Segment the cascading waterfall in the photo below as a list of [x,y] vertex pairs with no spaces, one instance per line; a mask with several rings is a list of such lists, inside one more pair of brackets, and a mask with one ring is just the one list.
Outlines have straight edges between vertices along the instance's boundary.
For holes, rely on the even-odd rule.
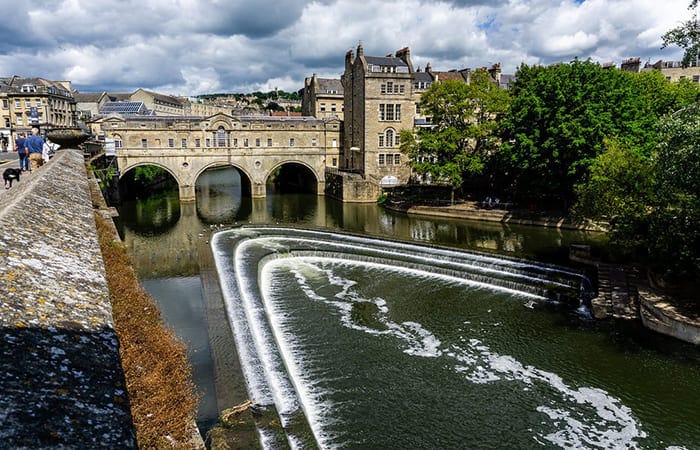
[[[378,446],[391,427],[376,425],[381,432],[365,435],[364,418],[344,419],[344,411],[354,410],[354,403],[368,402],[380,409],[389,397],[400,394],[391,386],[381,386],[380,398],[369,399],[368,388],[355,378],[377,377],[373,384],[381,384],[385,378],[348,361],[374,358],[371,352],[361,357],[348,353],[329,367],[321,361],[323,352],[362,351],[388,339],[399,352],[388,351],[386,373],[391,373],[416,361],[438,366],[431,369],[422,366],[414,370],[430,374],[399,378],[404,385],[432,383],[432,372],[448,378],[434,387],[436,403],[446,386],[459,386],[457,392],[467,400],[475,392],[501,389],[504,382],[519,391],[512,404],[532,405],[521,428],[532,434],[524,442],[565,447],[637,448],[637,440],[646,436],[628,407],[602,389],[570,386],[560,375],[519,362],[516,357],[502,353],[488,343],[490,330],[500,328],[500,321],[485,322],[492,310],[482,311],[479,327],[466,318],[458,320],[457,338],[444,339],[442,330],[426,315],[421,321],[413,319],[411,308],[397,312],[395,304],[419,304],[411,295],[455,298],[471,298],[473,290],[494,299],[515,299],[526,306],[563,299],[578,307],[589,294],[590,284],[583,274],[568,268],[491,255],[316,230],[247,226],[218,233],[211,239],[227,310],[252,402],[277,412],[291,448]],[[407,425],[405,430],[396,429],[390,442],[418,447],[426,445],[421,435],[410,433],[421,426],[408,417],[395,423]],[[430,443],[449,446],[466,438],[452,426],[445,432],[436,431]],[[364,282],[397,293],[398,300],[377,294],[362,286]],[[273,431],[260,429],[263,444],[271,448],[279,446]],[[498,411],[488,411],[472,417],[475,429],[487,416],[499,421]],[[336,421],[358,422],[356,429],[344,430]],[[297,318],[308,309],[314,320]],[[465,424],[465,435],[474,435]],[[324,331],[326,324],[339,327]],[[428,415],[441,414],[439,408]]]

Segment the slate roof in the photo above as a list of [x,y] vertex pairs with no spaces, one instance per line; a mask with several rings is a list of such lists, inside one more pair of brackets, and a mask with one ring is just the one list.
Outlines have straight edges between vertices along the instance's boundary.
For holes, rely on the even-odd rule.
[[365,59],[368,64],[383,66],[402,66],[407,67],[407,65],[402,59],[395,57],[386,57],[366,56]]

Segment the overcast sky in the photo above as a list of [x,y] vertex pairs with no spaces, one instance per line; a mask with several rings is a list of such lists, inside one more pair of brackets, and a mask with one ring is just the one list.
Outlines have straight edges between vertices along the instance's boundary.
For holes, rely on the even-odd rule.
[[383,56],[408,45],[415,68],[430,63],[434,70],[474,68],[501,62],[504,73],[514,73],[520,64],[547,64],[588,58],[601,63],[639,56],[643,61],[680,60],[683,52],[675,47],[661,50],[661,34],[691,17],[686,0],[271,0],[0,0],[0,76],[33,76],[56,80],[70,80],[80,92],[130,92],[140,87],[172,95],[194,95],[203,93],[268,91],[276,88],[293,92],[303,87],[304,78],[316,73],[320,77],[339,78],[344,69],[344,54],[361,42],[366,55]]

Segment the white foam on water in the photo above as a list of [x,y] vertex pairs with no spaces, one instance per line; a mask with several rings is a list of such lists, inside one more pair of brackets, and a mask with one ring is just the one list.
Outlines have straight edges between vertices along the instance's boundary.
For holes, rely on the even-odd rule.
[[[492,383],[498,381],[517,381],[529,385],[540,382],[548,385],[559,397],[555,400],[563,405],[557,408],[549,406],[541,406],[536,409],[547,416],[559,431],[550,434],[539,433],[538,436],[556,445],[566,448],[578,448],[592,446],[603,449],[638,448],[636,439],[646,437],[646,433],[640,427],[629,408],[623,405],[619,400],[603,390],[589,387],[573,388],[567,385],[559,375],[524,365],[511,356],[494,353],[478,339],[467,339],[467,347],[461,348],[454,345],[449,354],[460,363],[455,369],[473,383]],[[577,405],[595,413],[595,417],[577,412]]]

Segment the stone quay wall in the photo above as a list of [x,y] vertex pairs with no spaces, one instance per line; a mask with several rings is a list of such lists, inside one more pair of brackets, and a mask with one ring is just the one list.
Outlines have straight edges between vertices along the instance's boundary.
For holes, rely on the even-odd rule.
[[[124,376],[119,355],[119,343],[115,332],[104,266],[100,250],[82,151],[63,148],[45,165],[32,173],[21,176],[21,181],[0,193],[0,448],[135,448],[136,444]],[[0,172],[17,165],[13,162],[0,166]]]

